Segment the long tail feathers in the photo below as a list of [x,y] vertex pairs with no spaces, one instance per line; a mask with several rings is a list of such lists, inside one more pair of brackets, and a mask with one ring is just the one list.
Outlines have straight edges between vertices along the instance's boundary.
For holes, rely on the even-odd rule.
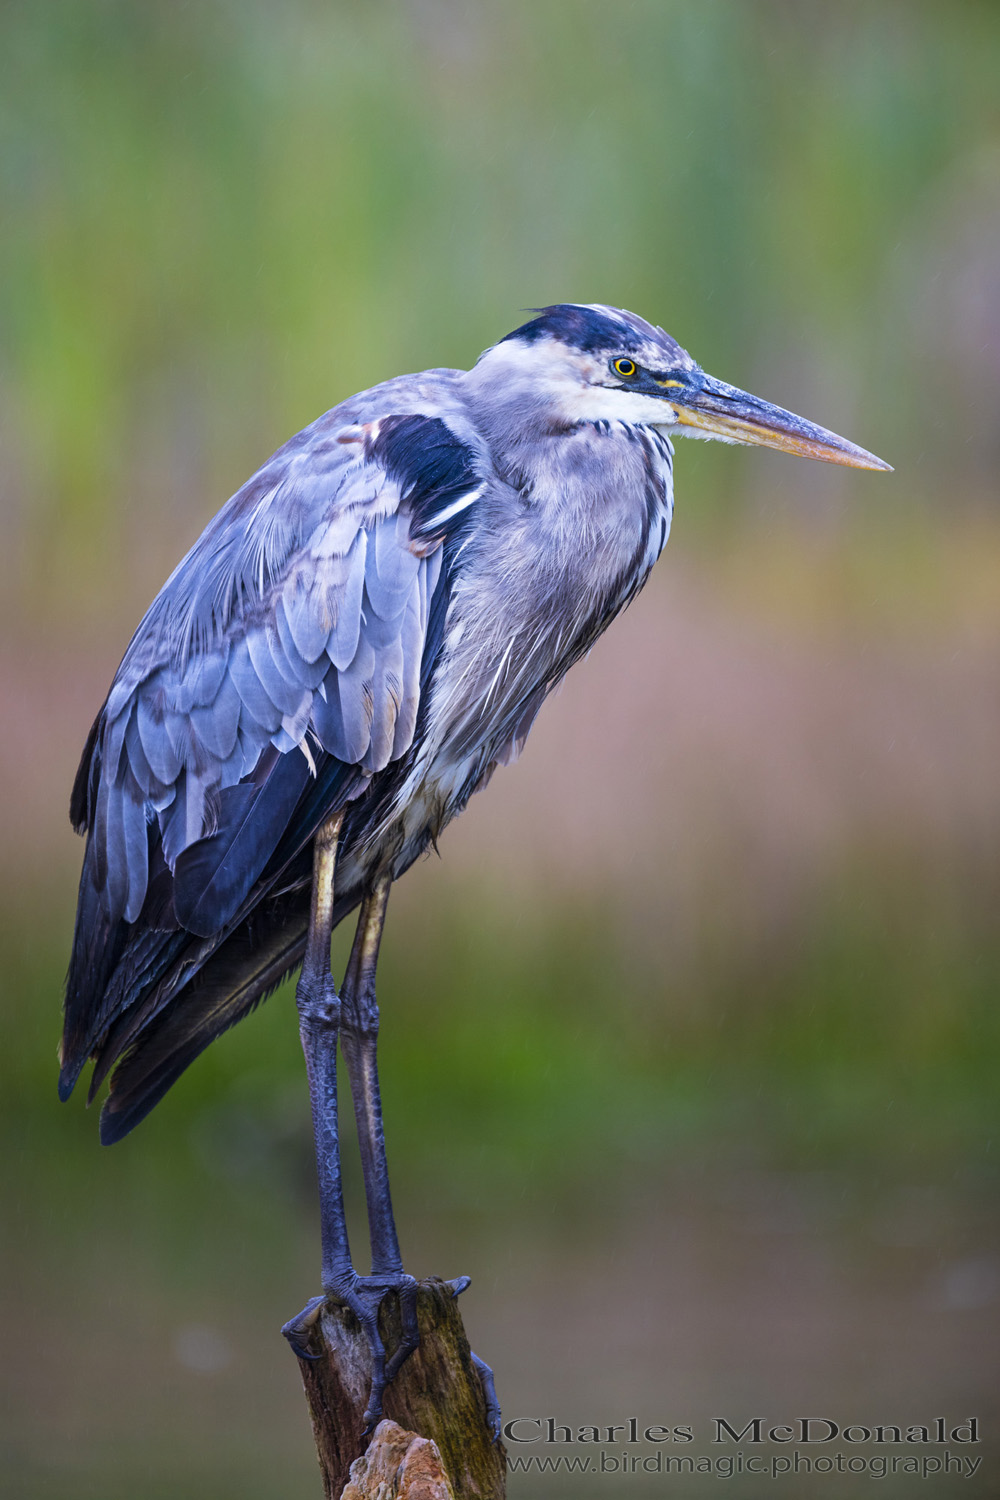
[[[257,820],[251,829],[245,806],[234,803],[220,833],[201,841],[178,860],[176,879],[166,867],[158,843],[152,842],[148,895],[137,923],[110,922],[103,909],[91,840],[85,856],[73,952],[67,986],[59,1097],[68,1098],[89,1056],[95,1061],[88,1103],[114,1067],[110,1092],[101,1115],[101,1139],[107,1144],[119,1139],[143,1119],[195,1057],[218,1036],[250,1012],[300,962],[308,918],[311,837],[332,806],[343,805],[365,786],[355,769],[324,756],[313,779],[302,756],[287,755],[264,767],[254,801]],[[357,895],[338,901],[333,919],[338,922],[357,903]],[[201,926],[212,928],[214,936],[197,936]]]
[[[308,885],[274,902],[267,922],[242,923],[168,1003],[164,1003],[141,1027],[120,1032],[110,1031],[96,1058],[96,1070],[103,1079],[117,1061],[108,1096],[102,1110],[100,1126],[101,1143],[112,1144],[131,1131],[148,1114],[192,1061],[215,1039],[246,1016],[301,963],[307,933],[309,893]],[[360,895],[351,892],[335,903],[332,921],[335,927],[356,906]]]
[[159,1101],[189,1064],[215,1039],[254,1009],[301,960],[306,930],[305,912],[270,930],[263,944],[254,941],[246,924],[225,943],[174,1001],[162,1009],[135,1035],[133,1028],[125,1036],[111,1032],[97,1059],[97,1069],[103,1079],[125,1045],[126,1049],[113,1075],[110,1092],[101,1113],[100,1134],[103,1144],[112,1144],[131,1131]]
[[73,946],[66,988],[64,1031],[60,1051],[59,1097],[64,1101],[69,1098],[93,1045],[94,1029],[94,997],[105,993],[125,945],[124,924],[111,922],[105,910],[98,890],[92,845],[88,845],[82,870]]

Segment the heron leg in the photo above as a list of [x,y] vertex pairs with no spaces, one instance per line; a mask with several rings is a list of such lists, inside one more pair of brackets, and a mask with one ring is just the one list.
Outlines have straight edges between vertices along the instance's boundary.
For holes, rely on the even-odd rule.
[[[352,1266],[344,1207],[339,1144],[336,1052],[345,1007],[332,979],[330,960],[335,870],[341,817],[326,823],[315,838],[310,920],[302,969],[296,995],[313,1118],[321,1212],[323,1295],[312,1298],[301,1312],[281,1329],[295,1353],[305,1360],[319,1357],[308,1345],[326,1300],[331,1297],[351,1307],[364,1332],[372,1360],[372,1382],[364,1421],[369,1429],[380,1416],[384,1387],[417,1343],[416,1282],[402,1271],[389,1202],[384,1150],[381,1140],[381,1121],[373,1049],[370,1070],[361,1074],[369,1084],[369,1099],[358,1118],[367,1120],[371,1109],[372,1128],[361,1137],[368,1201],[385,1202],[380,1228],[379,1251],[371,1276],[359,1277]],[[371,896],[365,904],[345,991],[351,997],[349,1009],[352,1020],[360,1013],[354,997],[369,993],[374,1001],[374,970],[388,886],[376,900]],[[379,1305],[389,1289],[399,1290],[403,1337],[389,1364],[377,1323]],[[370,1160],[380,1160],[384,1197],[368,1190]],[[371,1026],[363,1022],[366,1038]]]
[[[377,1063],[379,1012],[376,996],[376,969],[391,880],[384,876],[363,903],[342,990],[341,1044],[352,1092],[365,1188],[371,1248],[371,1276],[359,1279],[360,1284],[377,1292],[399,1289],[402,1339],[385,1368],[386,1386],[420,1342],[416,1302],[416,1283],[403,1269],[390,1193]],[[491,1368],[473,1353],[472,1360],[483,1387],[487,1424],[495,1441],[500,1436],[500,1412]],[[460,1295],[471,1282],[465,1275],[449,1282],[454,1297]]]
[[416,1281],[403,1270],[390,1193],[377,1063],[379,1015],[375,986],[376,969],[391,880],[382,876],[363,903],[342,990],[341,1046],[348,1074],[354,1107],[365,1190],[371,1249],[371,1274],[362,1281],[373,1293],[399,1290],[402,1339],[385,1368],[385,1383],[389,1382],[419,1343],[416,1303]]
[[336,1052],[342,1005],[331,974],[330,953],[334,899],[334,879],[341,814],[324,825],[315,838],[310,918],[306,948],[296,995],[301,1040],[305,1059],[314,1132],[320,1198],[323,1284],[327,1288],[351,1266],[343,1196],[339,1145]]
[[[416,1281],[403,1270],[390,1195],[377,1065],[379,1014],[375,990],[375,973],[391,881],[380,879],[363,902],[344,982],[338,996],[329,968],[336,857],[340,818],[325,825],[316,839],[310,924],[297,999],[313,1116],[321,1207],[323,1295],[315,1297],[281,1329],[297,1356],[308,1360],[320,1357],[308,1345],[328,1296],[350,1306],[364,1330],[372,1361],[372,1377],[365,1417],[366,1430],[371,1430],[381,1415],[384,1390],[419,1343]],[[351,1263],[344,1209],[338,1136],[336,1048],[340,1039],[353,1097],[366,1195],[371,1249],[371,1270],[368,1276],[357,1276]],[[387,1293],[394,1290],[400,1297],[401,1340],[388,1361],[378,1327],[378,1309]],[[484,1388],[487,1422],[495,1439],[499,1437],[500,1417],[490,1367],[472,1355]],[[470,1279],[462,1276],[450,1284],[456,1297],[468,1286]]]
[[[320,828],[314,840],[313,877],[308,934],[296,999],[307,1074],[314,1133],[321,1216],[322,1260],[322,1285],[329,1291],[353,1275],[344,1207],[338,1132],[336,1051],[342,1005],[331,974],[330,961],[336,856],[342,814]],[[311,1328],[317,1321],[324,1297],[316,1297],[281,1329],[296,1353],[305,1358],[316,1358],[306,1346]]]
[[349,1077],[358,1132],[370,1233],[372,1274],[402,1273],[402,1263],[391,1203],[376,1055],[380,1016],[375,993],[375,974],[390,884],[389,878],[381,879],[363,904],[342,990],[341,1045]]

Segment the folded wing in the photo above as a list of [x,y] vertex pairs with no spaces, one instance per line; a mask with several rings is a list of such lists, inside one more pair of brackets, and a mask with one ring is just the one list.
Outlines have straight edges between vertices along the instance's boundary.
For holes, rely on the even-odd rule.
[[346,426],[327,417],[291,441],[225,505],[159,594],[131,643],[85,749],[70,808],[75,827],[88,836],[67,994],[61,1092],[68,1095],[86,1058],[127,1009],[140,1006],[158,969],[154,956],[178,951],[178,933],[205,940],[206,952],[264,893],[261,884],[302,805],[317,813],[309,793],[320,761],[332,815],[410,748],[415,730],[429,614],[440,577],[444,544],[467,524],[482,487],[483,462],[474,436],[434,415],[406,413]]

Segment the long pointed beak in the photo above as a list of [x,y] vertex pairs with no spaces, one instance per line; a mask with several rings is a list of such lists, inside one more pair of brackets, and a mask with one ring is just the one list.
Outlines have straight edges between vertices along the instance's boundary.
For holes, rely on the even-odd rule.
[[872,454],[841,437],[790,412],[707,375],[700,374],[700,383],[672,390],[667,398],[675,408],[678,423],[700,430],[704,435],[730,442],[771,447],[777,450],[831,463],[862,469],[891,471],[891,466]]

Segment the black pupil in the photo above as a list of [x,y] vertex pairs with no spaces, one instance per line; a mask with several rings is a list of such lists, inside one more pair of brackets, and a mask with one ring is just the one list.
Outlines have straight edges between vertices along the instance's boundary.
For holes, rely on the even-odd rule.
[[632,374],[635,368],[634,364],[628,360],[619,360],[618,365],[619,373],[627,376]]

